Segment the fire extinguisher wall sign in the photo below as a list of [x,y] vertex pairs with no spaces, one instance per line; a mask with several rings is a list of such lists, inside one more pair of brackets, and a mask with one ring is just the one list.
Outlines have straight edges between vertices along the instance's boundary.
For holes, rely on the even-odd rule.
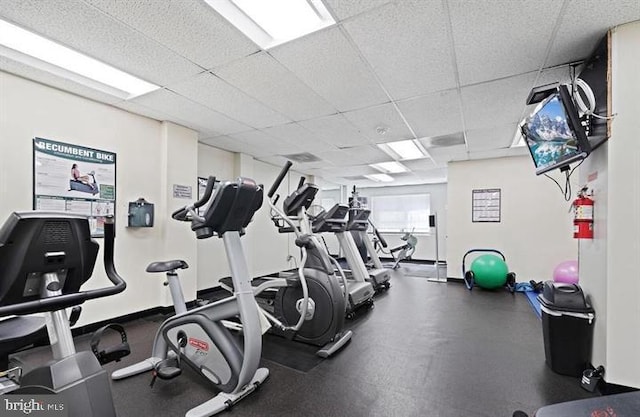
[[581,239],[593,239],[594,202],[586,192],[586,187],[578,193],[577,199],[573,202],[574,214],[574,238]]

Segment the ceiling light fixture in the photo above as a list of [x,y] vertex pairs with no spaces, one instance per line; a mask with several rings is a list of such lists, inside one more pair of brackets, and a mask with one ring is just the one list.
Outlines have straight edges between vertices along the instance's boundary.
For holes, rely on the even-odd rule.
[[424,158],[428,156],[426,151],[416,140],[403,140],[405,141],[390,142],[381,144],[377,144],[379,148],[384,151],[395,159],[408,160]]
[[335,21],[321,0],[281,0],[275,1],[253,0],[205,0],[207,4],[263,49],[268,49],[319,30],[328,26],[335,24]]
[[387,162],[372,164],[370,166],[384,173],[399,173],[408,172],[408,170],[405,166],[400,163],[395,161],[390,161],[392,162]]
[[125,99],[130,99],[142,95],[160,88],[159,86],[152,84],[76,51],[0,19],[0,55],[16,61],[73,81],[91,88]]
[[390,176],[386,174],[369,174],[367,175],[363,175],[367,178],[374,181],[379,182],[390,182],[394,181],[393,177]]

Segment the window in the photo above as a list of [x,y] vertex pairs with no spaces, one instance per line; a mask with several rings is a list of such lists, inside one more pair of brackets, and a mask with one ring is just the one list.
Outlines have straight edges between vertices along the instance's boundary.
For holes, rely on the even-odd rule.
[[371,219],[379,231],[384,232],[392,232],[413,231],[417,233],[429,233],[430,194],[413,194],[411,195],[394,195],[374,196],[370,197]]

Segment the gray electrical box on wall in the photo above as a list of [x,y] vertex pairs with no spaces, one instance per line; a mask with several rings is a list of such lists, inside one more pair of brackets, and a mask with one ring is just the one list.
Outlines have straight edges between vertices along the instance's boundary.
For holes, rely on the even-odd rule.
[[129,202],[128,217],[128,227],[153,227],[154,219],[154,204],[147,202],[144,198],[140,198],[134,202]]

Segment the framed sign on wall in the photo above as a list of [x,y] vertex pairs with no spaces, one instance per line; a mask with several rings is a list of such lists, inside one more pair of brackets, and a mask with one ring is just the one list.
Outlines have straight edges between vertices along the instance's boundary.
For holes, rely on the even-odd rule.
[[36,137],[33,141],[33,209],[38,210],[67,212],[88,216],[92,237],[102,237],[104,232],[103,228],[105,216],[115,214],[116,200],[116,154],[112,152],[85,147]]
[[472,222],[501,222],[501,189],[474,189],[472,192]]

